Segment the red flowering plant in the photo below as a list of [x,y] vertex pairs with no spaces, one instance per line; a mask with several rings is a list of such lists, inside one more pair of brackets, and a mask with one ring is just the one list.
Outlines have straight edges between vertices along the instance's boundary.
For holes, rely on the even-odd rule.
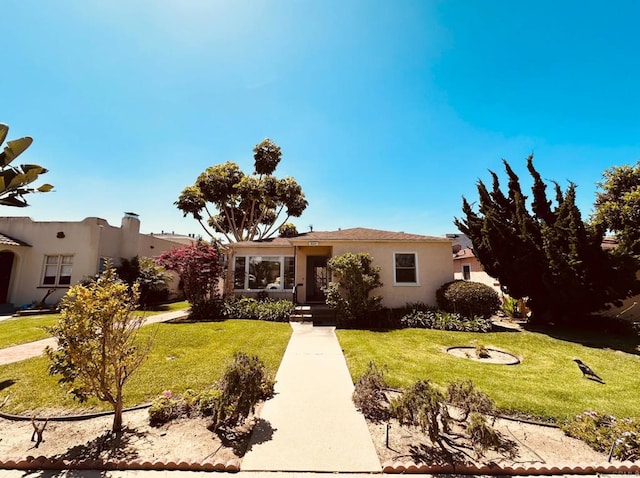
[[217,318],[219,307],[221,286],[220,281],[223,271],[220,252],[217,246],[198,241],[199,242],[165,252],[158,257],[157,262],[167,270],[175,271],[179,275],[185,296],[191,305],[191,318],[199,320]]

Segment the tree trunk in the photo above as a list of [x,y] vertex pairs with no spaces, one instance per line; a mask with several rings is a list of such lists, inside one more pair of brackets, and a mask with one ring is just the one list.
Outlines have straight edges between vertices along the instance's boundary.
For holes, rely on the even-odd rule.
[[114,418],[112,426],[112,432],[115,433],[122,431],[122,423],[123,403],[123,399],[121,390],[118,390],[116,400],[114,404]]

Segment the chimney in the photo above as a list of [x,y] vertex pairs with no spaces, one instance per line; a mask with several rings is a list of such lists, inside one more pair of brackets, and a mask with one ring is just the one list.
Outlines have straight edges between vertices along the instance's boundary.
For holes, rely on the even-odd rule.
[[138,242],[140,227],[140,221],[137,214],[130,212],[125,212],[124,216],[121,222],[121,232],[120,253],[121,257],[129,259],[137,255],[138,255]]

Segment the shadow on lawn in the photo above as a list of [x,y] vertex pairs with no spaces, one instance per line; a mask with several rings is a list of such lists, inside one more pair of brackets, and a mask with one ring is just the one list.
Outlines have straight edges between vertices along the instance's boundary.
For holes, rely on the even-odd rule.
[[16,380],[12,379],[10,379],[6,380],[0,381],[0,391],[4,390],[4,389],[8,388],[16,383]]
[[635,355],[640,355],[640,331],[637,324],[629,322],[604,318],[595,316],[573,324],[563,325],[542,325],[528,324],[524,325],[525,330],[544,334],[556,339],[583,345],[587,347],[603,349],[611,349]]

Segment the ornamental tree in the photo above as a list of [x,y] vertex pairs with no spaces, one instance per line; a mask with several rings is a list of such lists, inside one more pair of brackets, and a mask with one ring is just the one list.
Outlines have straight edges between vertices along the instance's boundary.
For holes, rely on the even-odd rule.
[[616,234],[619,244],[619,251],[640,256],[640,159],[635,166],[626,165],[610,168],[604,171],[602,182],[597,183],[601,190],[597,194],[595,204],[595,212],[592,218],[593,223],[599,225]]
[[182,212],[184,216],[191,215],[199,222],[207,234],[213,239],[216,233],[223,235],[228,242],[234,242],[268,238],[278,231],[279,226],[285,223],[292,217],[299,217],[308,205],[301,188],[293,177],[278,179],[273,174],[281,159],[281,149],[268,138],[254,147],[254,173],[249,175],[242,172],[237,164],[230,161],[210,167],[200,174],[193,185],[184,188],[175,204]]
[[[25,195],[38,192],[47,192],[53,189],[53,186],[49,184],[43,184],[37,188],[27,187],[30,184],[36,181],[40,175],[44,174],[48,171],[41,166],[30,164],[25,164],[18,166],[10,166],[10,163],[14,160],[30,146],[33,141],[31,137],[24,137],[16,140],[7,141],[3,151],[0,154],[0,205],[18,207],[25,207],[28,205],[24,197]],[[5,141],[9,128],[6,124],[0,124],[0,145]]]
[[477,213],[463,197],[464,219],[455,219],[455,225],[472,240],[474,252],[488,274],[498,279],[504,292],[517,299],[525,298],[532,313],[531,321],[540,323],[567,322],[581,318],[629,295],[638,288],[633,264],[625,257],[612,255],[602,249],[603,229],[583,222],[575,201],[575,184],[571,183],[565,192],[555,183],[555,207],[546,195],[546,186],[533,165],[533,156],[527,158],[527,168],[533,179],[531,211],[527,208],[527,198],[521,190],[519,179],[506,161],[504,163],[508,178],[508,190],[506,194],[501,191],[497,175],[492,171],[493,186],[490,191],[482,181],[478,182],[479,204]]
[[325,290],[327,304],[349,320],[362,320],[367,318],[368,314],[380,309],[382,300],[381,296],[371,296],[372,291],[383,285],[380,279],[380,267],[373,265],[373,258],[368,253],[361,253],[355,254],[349,252],[329,259],[328,264],[334,280],[329,283]]
[[128,287],[117,275],[114,268],[109,264],[107,268],[98,278],[83,285],[72,286],[61,301],[61,316],[57,324],[47,329],[57,341],[57,349],[47,347],[46,352],[51,362],[48,373],[62,375],[59,381],[77,400],[84,401],[91,396],[108,403],[114,408],[113,433],[122,430],[123,394],[124,385],[146,357],[152,341],[143,344],[138,338],[138,332],[145,317],[133,315],[139,297],[138,286]]
[[208,244],[201,240],[193,244],[166,251],[158,257],[157,262],[166,269],[174,271],[179,275],[186,298],[191,305],[191,314],[192,318],[204,319],[209,312],[213,312],[220,297],[219,281],[223,271],[219,250],[217,246]]

